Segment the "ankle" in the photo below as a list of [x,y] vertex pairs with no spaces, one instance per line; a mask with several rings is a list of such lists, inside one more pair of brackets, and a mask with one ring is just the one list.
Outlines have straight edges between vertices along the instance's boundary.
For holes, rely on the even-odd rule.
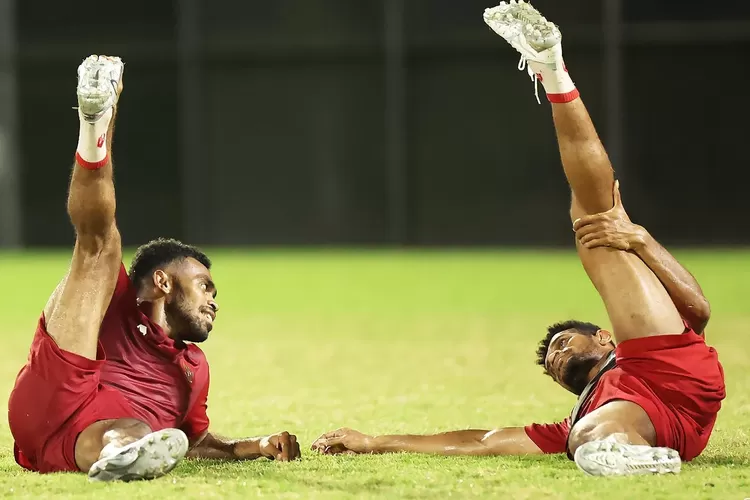
[[565,103],[570,102],[579,97],[579,92],[571,78],[565,65],[561,57],[559,61],[553,64],[547,64],[529,61],[529,67],[533,72],[538,80],[543,86],[546,92],[548,99],[551,103]]
[[100,119],[93,123],[85,121],[79,110],[79,138],[76,153],[76,158],[78,163],[85,168],[92,169],[100,168],[107,164],[109,155],[109,139],[114,121],[113,118],[113,110],[109,109]]

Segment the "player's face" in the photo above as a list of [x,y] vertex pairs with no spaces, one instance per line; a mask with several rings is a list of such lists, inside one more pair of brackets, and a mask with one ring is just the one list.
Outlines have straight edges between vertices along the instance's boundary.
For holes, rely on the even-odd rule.
[[603,337],[601,333],[594,335],[582,334],[572,329],[557,333],[551,340],[545,361],[545,368],[560,385],[575,394],[580,395],[590,379],[590,373],[604,356],[612,350],[613,346],[607,337]]
[[165,304],[165,310],[168,320],[177,339],[192,342],[201,342],[207,339],[212,328],[219,308],[215,300],[217,292],[209,270],[199,262],[191,257],[176,264],[172,271],[173,285],[173,290]]

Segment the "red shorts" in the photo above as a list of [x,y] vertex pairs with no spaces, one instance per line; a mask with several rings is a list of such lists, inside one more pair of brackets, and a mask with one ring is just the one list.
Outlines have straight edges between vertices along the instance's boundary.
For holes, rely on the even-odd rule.
[[9,426],[15,441],[14,452],[17,463],[27,469],[40,472],[79,471],[75,459],[75,446],[78,435],[90,425],[100,420],[135,417],[130,405],[117,390],[100,385],[100,370],[103,360],[92,360],[60,349],[46,331],[45,320],[41,317],[33,340],[27,364],[21,369],[10,397],[8,406]]
[[611,401],[618,400],[630,401],[642,407],[649,417],[656,431],[657,446],[671,448],[678,451],[682,459],[688,461],[698,456],[706,447],[725,395],[724,373],[715,350],[704,343],[704,338],[690,331],[681,335],[663,335],[634,339],[622,342],[616,347],[617,367],[604,374],[598,384],[585,411],[589,413]]

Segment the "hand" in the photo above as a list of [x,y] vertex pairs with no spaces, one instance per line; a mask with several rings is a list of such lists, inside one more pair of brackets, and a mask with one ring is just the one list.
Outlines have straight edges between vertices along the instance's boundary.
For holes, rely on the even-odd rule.
[[606,212],[582,217],[576,220],[572,226],[576,234],[576,238],[581,245],[588,249],[599,247],[609,247],[627,251],[631,250],[636,251],[644,246],[648,234],[644,228],[631,222],[623,207],[619,189],[619,181],[616,181],[613,189],[614,204],[613,208]]
[[335,431],[323,434],[312,445],[312,450],[322,454],[332,455],[339,454],[353,454],[370,453],[373,437],[348,428],[342,428]]
[[272,460],[285,461],[295,460],[300,458],[300,448],[296,436],[285,431],[261,438],[259,445],[261,455]]

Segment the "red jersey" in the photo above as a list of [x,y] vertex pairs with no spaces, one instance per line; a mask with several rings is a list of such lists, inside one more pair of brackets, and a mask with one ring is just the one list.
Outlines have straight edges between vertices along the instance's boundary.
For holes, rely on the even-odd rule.
[[209,422],[206,412],[209,386],[209,368],[203,352],[196,346],[177,343],[167,337],[159,326],[151,322],[137,304],[136,290],[121,266],[116,287],[100,329],[96,361],[61,349],[47,331],[44,315],[40,318],[26,364],[19,373],[8,403],[8,421],[14,440],[14,454],[17,462],[26,469],[43,472],[76,471],[75,446],[80,433],[96,421],[124,418],[136,418],[145,421],[154,431],[174,426],[181,429],[193,440],[207,430]]
[[[602,375],[596,387],[582,404],[580,418],[613,400],[627,400],[639,405],[646,411],[656,430],[657,446],[671,448],[678,451],[683,460],[691,460],[700,454],[706,446],[725,395],[724,374],[715,349],[706,345],[703,337],[689,329],[686,333],[679,335],[661,335],[627,340],[616,346],[616,366]],[[544,453],[566,453],[568,436],[571,428],[571,422],[569,418],[561,422],[549,424],[532,424],[525,428],[527,434]]]
[[134,413],[154,430],[166,428],[181,428],[191,440],[208,429],[207,400],[209,385],[209,367],[203,351],[194,344],[181,345],[165,335],[159,326],[151,322],[137,304],[136,290],[122,265],[114,293],[100,330],[98,358],[106,360],[101,367],[100,381],[102,385],[118,390],[131,406]]

